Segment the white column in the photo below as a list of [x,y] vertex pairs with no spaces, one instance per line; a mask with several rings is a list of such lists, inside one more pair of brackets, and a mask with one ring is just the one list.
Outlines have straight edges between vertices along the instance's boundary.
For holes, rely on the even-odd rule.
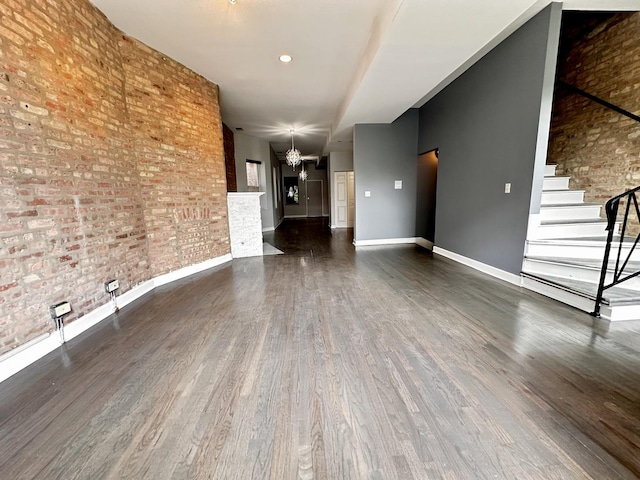
[[228,193],[228,212],[231,253],[233,258],[237,258],[263,255],[263,243],[260,198],[265,192],[245,192],[233,193]]

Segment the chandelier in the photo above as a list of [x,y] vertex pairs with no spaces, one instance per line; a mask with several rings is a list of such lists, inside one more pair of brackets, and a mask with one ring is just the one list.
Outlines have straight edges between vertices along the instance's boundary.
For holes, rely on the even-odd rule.
[[290,149],[286,152],[286,160],[287,164],[294,168],[294,171],[297,165],[301,163],[301,155],[299,150],[295,149],[294,140],[294,130],[292,129],[290,130],[291,136],[291,141],[292,145]]
[[308,177],[308,173],[304,168],[304,164],[303,162],[301,167],[302,169],[299,173],[299,177],[302,182],[306,181]]

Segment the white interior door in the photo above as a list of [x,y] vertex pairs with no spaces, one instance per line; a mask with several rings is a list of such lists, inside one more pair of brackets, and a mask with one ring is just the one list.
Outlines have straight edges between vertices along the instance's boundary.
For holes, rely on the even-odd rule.
[[347,195],[348,203],[347,220],[347,224],[349,228],[354,228],[355,210],[355,191],[354,172],[347,172]]
[[334,187],[335,211],[334,227],[339,228],[346,228],[348,225],[348,189],[347,172],[334,172]]

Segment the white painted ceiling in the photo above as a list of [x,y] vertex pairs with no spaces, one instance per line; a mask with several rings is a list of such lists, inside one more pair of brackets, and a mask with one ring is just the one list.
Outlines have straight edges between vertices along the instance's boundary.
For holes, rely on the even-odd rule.
[[[223,121],[231,128],[243,127],[244,133],[269,140],[276,151],[285,151],[290,143],[290,128],[296,129],[296,146],[304,155],[351,149],[352,126],[357,123],[389,123],[411,107],[421,105],[490,49],[548,4],[550,0],[239,0],[233,5],[227,0],[91,0],[123,32],[166,54],[219,85]],[[640,0],[567,0],[570,9],[638,10]],[[277,59],[282,52],[293,55],[293,62],[284,65]]]

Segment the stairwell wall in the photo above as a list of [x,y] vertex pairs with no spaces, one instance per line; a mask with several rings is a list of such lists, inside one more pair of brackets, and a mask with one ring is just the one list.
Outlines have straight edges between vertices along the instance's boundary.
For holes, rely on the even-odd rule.
[[[566,89],[559,87],[554,101],[552,126],[549,147],[549,162],[558,164],[557,174],[571,176],[570,188],[585,190],[585,201],[603,205],[610,198],[640,185],[640,123],[633,120]],[[576,41],[569,49],[567,58],[561,60],[559,79],[635,114],[640,113],[640,12],[617,14],[610,22]]]
[[[543,171],[546,149],[546,133],[549,127],[552,91],[549,87],[550,69],[555,69],[555,63],[549,61],[550,55],[557,56],[561,11],[560,5],[554,2],[492,50],[420,109],[418,153],[438,148],[440,153],[438,168],[435,239],[436,246],[451,252],[514,274],[520,274],[530,213],[536,209],[531,194],[540,196]],[[505,183],[511,183],[511,194],[504,194]],[[545,139],[541,148],[540,135]]]

